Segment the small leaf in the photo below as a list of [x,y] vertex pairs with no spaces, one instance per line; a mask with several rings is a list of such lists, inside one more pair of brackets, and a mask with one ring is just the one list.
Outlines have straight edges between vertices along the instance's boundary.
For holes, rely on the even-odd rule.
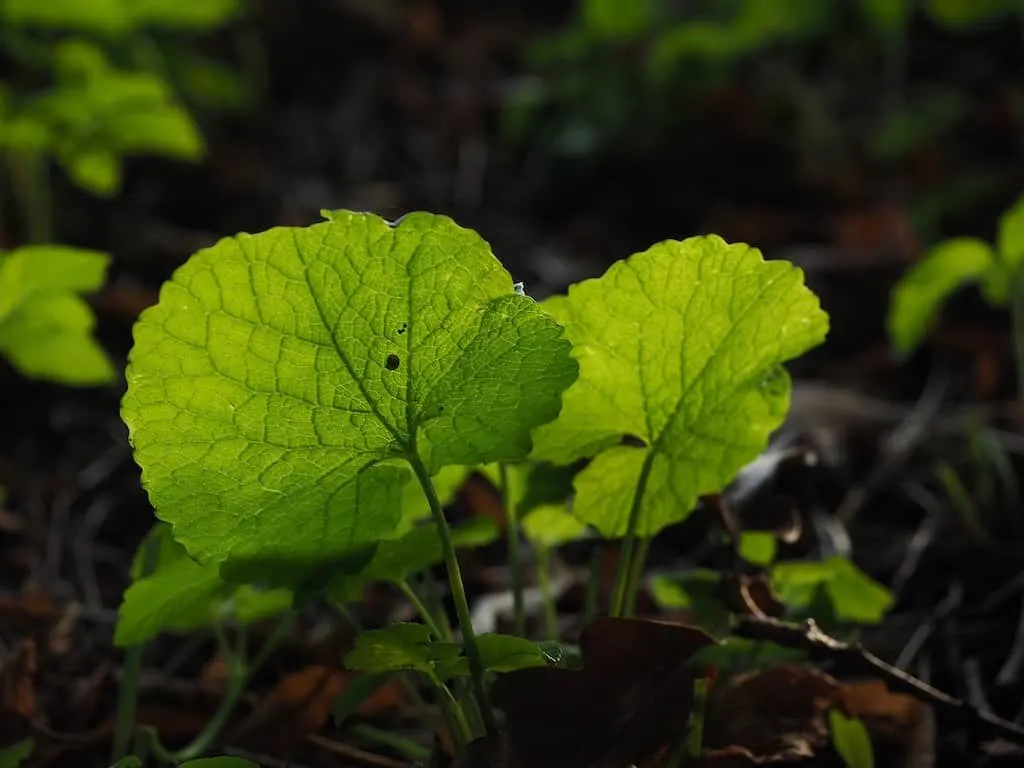
[[[441,216],[415,212],[393,225],[374,215],[334,211],[329,221],[304,228],[284,228],[226,239],[192,257],[163,288],[157,305],[145,311],[136,325],[122,410],[156,514],[175,525],[175,536],[200,561],[240,560],[267,567],[267,579],[285,561],[307,568],[396,535],[409,459],[416,457],[434,475],[444,466],[522,459],[530,448],[530,429],[557,415],[561,392],[577,375],[561,330],[530,298],[514,294],[511,278],[478,235]],[[401,361],[393,371],[385,364],[391,354]]]
[[548,665],[547,658],[540,646],[527,639],[515,636],[499,634],[483,634],[478,637],[478,644],[484,669],[492,672],[505,673],[532,667],[543,667]]
[[393,672],[368,673],[351,677],[346,687],[334,701],[331,711],[335,727],[339,727],[351,716],[359,710],[363,703],[393,678]]
[[739,552],[742,558],[755,565],[768,565],[774,560],[777,548],[777,538],[772,532],[746,531],[740,535]]
[[1001,261],[1011,275],[1016,275],[1024,264],[1024,196],[1022,196],[1001,217],[999,223],[996,242],[996,247]]
[[[435,525],[430,524],[417,527],[399,539],[381,542],[368,564],[353,574],[342,574],[332,579],[328,589],[332,599],[342,602],[351,602],[358,599],[365,587],[374,582],[385,582],[400,583],[414,575],[442,562],[443,556],[440,540]],[[453,544],[458,548],[472,548],[486,545],[496,540],[501,532],[490,518],[473,518],[451,529]]]
[[850,561],[842,557],[834,556],[819,562],[809,561],[778,563],[772,568],[772,586],[781,601],[796,608],[806,608],[812,605],[819,588],[823,588],[831,603],[833,611],[838,620],[869,624],[878,623],[893,605],[893,597],[890,591],[866,575]]
[[357,636],[352,650],[346,655],[344,663],[349,669],[372,673],[406,670],[418,671],[437,681],[442,681],[455,675],[468,673],[468,662],[461,655],[461,649],[456,643],[432,641],[430,631],[425,625],[414,623],[396,623],[381,629],[364,632]]
[[899,35],[904,33],[913,9],[913,0],[861,0],[860,5],[862,11],[880,32],[890,35]]
[[632,0],[626,3],[619,0],[584,0],[581,15],[586,27],[604,37],[614,39],[625,39],[638,35],[646,30],[654,21],[654,5],[651,0]]
[[682,573],[657,575],[651,582],[652,595],[656,603],[664,609],[673,610],[686,610],[691,614],[693,623],[705,630],[713,631],[727,625],[729,618],[729,612],[719,595],[720,575],[715,571],[704,569],[693,569]]
[[524,535],[536,546],[548,548],[559,547],[584,537],[588,530],[587,525],[576,518],[567,510],[564,504],[543,504],[530,511],[521,522]]
[[34,749],[34,741],[30,738],[6,747],[0,747],[0,768],[19,768],[23,762],[30,758]]
[[829,712],[829,722],[833,745],[836,751],[843,760],[848,768],[874,768],[874,753],[869,733],[861,720],[857,718],[847,718],[838,709],[832,708]]
[[958,238],[945,241],[930,251],[903,276],[893,291],[887,324],[890,338],[897,352],[903,355],[911,353],[920,343],[945,300],[957,289],[970,282],[980,279],[995,262],[995,254],[985,242],[971,238]]
[[201,565],[190,558],[183,547],[174,541],[167,524],[157,524],[148,536],[158,537],[158,550],[154,571],[146,578],[139,578],[141,554],[149,544],[145,540],[140,547],[133,565],[134,582],[124,593],[115,631],[115,644],[120,647],[140,644],[167,630],[185,631],[211,626],[226,615],[242,623],[258,621],[290,609],[293,598],[290,591],[282,589],[263,591],[249,585],[230,587],[222,581],[217,563]]
[[[815,295],[804,286],[802,272],[787,262],[763,260],[760,252],[745,245],[729,245],[715,235],[661,243],[612,266],[603,277],[572,285],[567,296],[545,301],[545,308],[564,325],[580,367],[580,379],[565,393],[562,411],[554,422],[536,429],[533,458],[566,464],[591,455],[595,458],[575,478],[574,514],[610,538],[625,534],[634,496],[643,484],[638,533],[648,537],[689,515],[700,495],[720,490],[765,448],[769,434],[781,424],[789,404],[790,380],[781,364],[823,341],[828,320]],[[627,437],[642,445],[622,444]]]
[[113,380],[114,372],[108,359],[91,334],[95,321],[91,309],[77,294],[93,291],[102,286],[109,257],[102,253],[61,246],[25,246],[0,255],[0,350],[20,372],[28,376],[51,379],[61,383],[79,385],[95,385]]

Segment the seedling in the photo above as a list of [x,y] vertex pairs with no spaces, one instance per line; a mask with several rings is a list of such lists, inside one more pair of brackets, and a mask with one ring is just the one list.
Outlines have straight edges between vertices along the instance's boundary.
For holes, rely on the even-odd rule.
[[898,354],[908,355],[916,349],[925,337],[932,322],[949,296],[965,285],[975,283],[980,285],[983,298],[994,307],[1011,307],[1019,388],[1024,392],[1024,251],[1024,197],[1020,197],[999,220],[994,246],[976,238],[955,238],[939,243],[908,271],[893,290],[888,320],[889,336]]
[[[493,540],[494,525],[477,521],[451,529],[442,506],[472,466],[499,480],[513,537],[521,524],[529,540],[547,550],[586,532],[588,524],[607,538],[627,538],[614,612],[625,612],[643,564],[634,545],[688,514],[699,494],[719,490],[762,449],[788,407],[789,379],[781,364],[824,339],[828,320],[796,268],[712,236],[665,242],[612,267],[604,277],[573,286],[568,295],[539,305],[519,290],[479,236],[444,217],[415,212],[392,224],[374,215],[335,210],[323,223],[225,239],[193,256],[163,287],[158,304],[143,313],[135,328],[122,410],[150,498],[163,525],[152,536],[155,568],[141,570],[125,598],[117,633],[121,643],[140,643],[157,631],[233,623],[243,639],[245,622],[322,594],[341,607],[371,582],[391,582],[407,595],[424,620],[362,633],[345,662],[370,676],[365,689],[395,670],[422,675],[435,690],[457,744],[495,727],[486,688],[492,675],[548,663],[552,654],[521,637],[475,634],[454,548]],[[417,573],[441,561],[446,567],[462,642],[414,587]],[[585,457],[591,463],[576,476],[571,519],[564,498],[547,498],[540,459],[567,466]],[[243,614],[244,595],[258,595],[258,611]],[[468,679],[473,698],[460,694]],[[418,524],[427,511],[433,526]]]
[[83,386],[101,384],[113,379],[114,371],[106,355],[91,334],[95,321],[92,311],[80,295],[97,290],[103,283],[109,257],[99,252],[54,245],[24,247],[0,254],[0,351],[18,371],[29,377],[48,379],[62,383]]

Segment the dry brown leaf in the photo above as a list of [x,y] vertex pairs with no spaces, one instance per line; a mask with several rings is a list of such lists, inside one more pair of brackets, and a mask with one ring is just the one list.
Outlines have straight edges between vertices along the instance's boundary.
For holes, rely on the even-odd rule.
[[[311,665],[281,679],[268,696],[267,703],[270,712],[277,712],[303,733],[315,732],[323,726],[330,714],[334,701],[346,688],[352,676],[349,672],[320,665]],[[356,713],[365,717],[372,717],[404,703],[404,693],[396,678],[392,678],[375,690],[360,706]]]
[[0,657],[0,719],[12,713],[31,720],[36,719],[39,713],[35,692],[35,676],[37,669],[37,654],[35,642],[30,638],[23,638],[14,652],[4,657]]

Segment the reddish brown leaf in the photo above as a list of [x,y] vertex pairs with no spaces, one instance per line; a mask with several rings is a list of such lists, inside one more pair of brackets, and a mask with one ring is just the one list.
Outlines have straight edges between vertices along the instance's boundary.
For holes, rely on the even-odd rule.
[[518,768],[608,768],[639,763],[675,738],[684,727],[692,707],[695,674],[685,663],[695,652],[716,642],[708,635],[695,627],[641,619],[601,618],[585,629],[580,640],[584,669],[537,668],[522,670],[499,677],[492,690],[494,701],[506,713],[509,765]]
[[[267,697],[267,704],[272,718],[284,717],[295,728],[304,733],[315,732],[323,726],[330,714],[335,699],[345,690],[352,676],[348,671],[316,665],[311,665],[283,678]],[[396,678],[392,678],[382,685],[363,701],[356,713],[362,716],[371,717],[401,705],[404,701],[404,693]]]
[[33,721],[38,715],[38,709],[35,691],[35,676],[37,669],[37,657],[35,641],[30,638],[23,638],[15,651],[7,657],[0,657],[0,720],[13,713]]

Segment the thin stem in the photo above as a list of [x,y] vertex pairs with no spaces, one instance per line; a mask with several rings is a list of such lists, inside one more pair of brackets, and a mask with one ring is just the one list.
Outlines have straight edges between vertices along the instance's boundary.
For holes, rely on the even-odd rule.
[[444,718],[448,726],[456,751],[461,753],[472,738],[473,732],[467,720],[464,712],[458,701],[449,688],[443,683],[436,681],[436,686],[439,693],[438,701]]
[[412,605],[436,639],[444,641],[445,637],[442,631],[435,621],[431,613],[415,591],[407,581],[404,580],[397,583],[399,588]]
[[11,153],[11,168],[12,186],[19,201],[25,221],[27,242],[36,244],[50,242],[52,238],[52,221],[49,174],[50,170],[48,159],[45,155],[37,153]]
[[1024,270],[1018,270],[1012,285],[1012,294],[1011,298],[1014,346],[1016,363],[1018,394],[1024,402]]
[[[134,729],[139,680],[144,645],[140,644],[127,648],[122,683],[118,694],[112,762],[116,762],[128,754]],[[140,579],[148,576],[156,569],[159,552],[159,538],[151,533],[146,540]]]
[[622,615],[626,608],[628,585],[631,577],[632,569],[633,552],[635,548],[640,513],[652,463],[653,450],[646,458],[642,466],[635,491],[627,524],[627,529],[623,542],[619,562],[617,567],[610,611],[610,616],[617,617]]
[[351,733],[373,743],[385,746],[398,752],[411,760],[418,762],[426,762],[430,757],[433,751],[422,744],[400,735],[363,723],[355,723],[348,727]]
[[524,597],[524,577],[522,565],[520,559],[518,513],[513,502],[509,481],[508,465],[502,461],[499,465],[499,470],[501,489],[501,502],[506,520],[506,526],[508,561],[512,576],[514,628],[516,634],[521,637],[526,637],[526,623]]
[[246,655],[247,637],[245,627],[239,626],[234,649],[229,643],[220,624],[216,624],[215,629],[221,652],[227,657],[228,676],[226,689],[217,709],[211,717],[206,726],[190,743],[181,749],[171,753],[175,764],[202,756],[215,741],[227,723],[242,693],[249,678],[249,672]]
[[486,691],[484,669],[473,626],[464,585],[455,549],[443,509],[426,468],[419,456],[414,451],[409,454],[408,459],[426,495],[439,535],[459,625],[462,634],[475,696],[488,733],[493,734],[497,733],[497,726]]
[[589,566],[589,578],[585,595],[584,616],[584,624],[589,626],[596,618],[601,585],[601,566],[603,558],[604,548],[603,543],[596,543],[592,551]]
[[559,631],[557,611],[552,589],[551,578],[551,560],[552,556],[550,548],[542,546],[538,548],[537,574],[544,607],[546,633],[549,639],[555,641],[559,640]]
[[635,606],[637,595],[646,563],[651,537],[641,537],[634,550],[629,580],[626,590],[626,596],[625,615],[632,615],[635,611]]

